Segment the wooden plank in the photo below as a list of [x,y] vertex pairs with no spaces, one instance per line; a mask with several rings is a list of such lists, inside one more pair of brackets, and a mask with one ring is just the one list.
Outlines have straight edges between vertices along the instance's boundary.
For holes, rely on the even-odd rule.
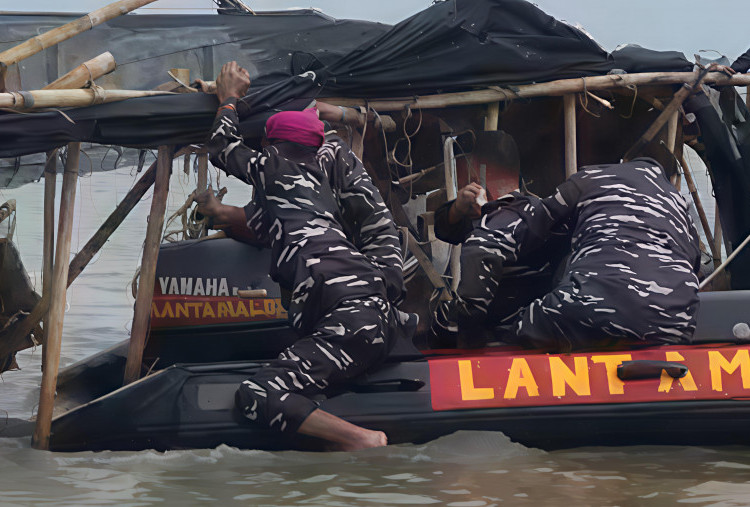
[[80,143],[69,143],[64,173],[60,206],[57,242],[50,294],[49,324],[45,346],[47,350],[45,358],[47,361],[43,369],[39,406],[35,430],[32,439],[32,446],[38,449],[48,449],[51,424],[59,365],[67,284],[66,285],[73,221],[80,149]]
[[577,142],[576,138],[577,134],[576,115],[576,95],[572,94],[568,94],[563,97],[564,106],[565,157],[566,178],[576,173],[578,169],[577,164]]
[[143,351],[149,329],[151,308],[155,279],[156,267],[163,226],[169,187],[169,179],[172,165],[173,147],[169,146],[160,146],[158,151],[156,176],[143,253],[137,294],[135,304],[134,315],[124,376],[124,386],[140,378]]
[[21,44],[4,51],[0,53],[0,62],[6,66],[14,64],[76,35],[91,29],[95,26],[114,18],[128,13],[142,6],[152,3],[157,0],[119,0],[94,11],[82,17],[34,37]]

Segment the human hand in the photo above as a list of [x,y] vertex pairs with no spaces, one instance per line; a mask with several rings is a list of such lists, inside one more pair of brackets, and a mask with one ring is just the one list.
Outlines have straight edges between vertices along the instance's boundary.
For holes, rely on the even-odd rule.
[[728,77],[732,77],[737,72],[729,66],[723,65],[716,63],[712,63],[708,65],[707,70],[714,72],[720,72],[728,76]]
[[216,92],[220,103],[222,103],[228,98],[234,97],[239,98],[245,95],[251,83],[248,71],[238,65],[236,61],[232,61],[225,64],[224,65],[216,81]]
[[214,217],[218,214],[221,202],[215,194],[211,185],[206,190],[194,196],[194,200],[197,204],[197,211],[205,216]]
[[463,217],[467,216],[473,219],[481,216],[481,204],[486,203],[486,195],[484,189],[477,183],[472,182],[460,190],[454,204],[455,212],[459,217]]

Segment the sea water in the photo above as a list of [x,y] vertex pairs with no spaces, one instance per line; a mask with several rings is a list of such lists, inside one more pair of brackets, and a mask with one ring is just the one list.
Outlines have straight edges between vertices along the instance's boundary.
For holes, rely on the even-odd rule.
[[[400,445],[353,453],[264,452],[220,446],[214,449],[170,451],[52,453],[31,449],[29,439],[0,438],[0,505],[150,505],[170,503],[184,505],[215,504],[248,505],[445,505],[459,507],[499,505],[712,505],[717,506],[750,505],[750,446],[713,448],[653,446],[613,448],[586,448],[549,452],[517,445],[500,432],[459,432],[422,445]],[[151,199],[150,191],[68,290],[61,358],[61,368],[128,338],[133,302],[130,283],[139,263]],[[78,181],[71,253],[79,251],[139,176],[130,165],[113,171],[88,173]],[[18,219],[14,239],[37,290],[41,289],[43,182],[0,192],[0,203],[11,198],[17,199]],[[41,377],[39,349],[18,353],[19,371],[6,372],[0,381],[0,417],[31,418],[36,412]],[[195,186],[195,174],[184,175],[181,164],[174,163],[167,216],[181,206]],[[246,185],[225,176],[219,184],[230,188],[225,202],[242,206],[249,196]],[[218,174],[211,172],[214,188]]]

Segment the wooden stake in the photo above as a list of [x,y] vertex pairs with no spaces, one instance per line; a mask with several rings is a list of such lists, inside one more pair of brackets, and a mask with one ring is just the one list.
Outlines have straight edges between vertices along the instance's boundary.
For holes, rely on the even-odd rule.
[[153,196],[147,229],[135,306],[133,322],[124,377],[124,386],[140,378],[143,351],[149,328],[157,259],[161,240],[169,185],[169,180],[172,163],[173,148],[169,146],[160,146],[158,152],[156,176]]
[[577,143],[576,138],[577,134],[576,115],[576,95],[572,94],[568,94],[563,97],[564,109],[565,145],[565,161],[566,179],[578,171],[577,163]]
[[721,258],[721,250],[723,239],[723,230],[721,225],[719,208],[718,201],[715,203],[714,226],[714,241],[715,249],[719,254],[719,258]]
[[[54,261],[54,209],[56,188],[57,156],[58,149],[48,151],[44,174],[45,178],[44,195],[44,228],[42,264],[43,297],[49,300],[52,286],[52,277]],[[43,320],[43,329],[46,336],[49,329],[48,311]],[[42,352],[42,367],[46,364],[47,347],[43,345]],[[41,341],[46,344],[46,338]]]
[[43,88],[44,90],[57,89],[75,89],[84,87],[93,84],[94,80],[115,70],[116,63],[112,53],[106,52],[92,59],[85,62]]
[[99,88],[92,89],[58,90],[49,89],[17,92],[0,93],[0,108],[21,109],[29,109],[69,107],[80,107],[103,103],[115,102],[132,98],[170,94],[172,92],[132,90],[106,90]]
[[80,142],[69,143],[63,179],[54,269],[50,294],[51,301],[48,319],[49,327],[46,331],[47,339],[45,344],[47,362],[44,366],[41,386],[39,406],[35,430],[32,439],[32,447],[39,449],[48,449],[51,424],[59,365],[67,284],[66,284],[74,210],[80,148]]
[[200,153],[197,155],[198,165],[197,186],[197,190],[199,193],[204,191],[207,187],[208,158],[208,153]]
[[[377,112],[400,111],[407,105],[413,108],[430,109],[457,106],[478,105],[524,98],[547,96],[560,96],[584,92],[583,78],[576,78],[529,85],[520,85],[513,88],[491,89],[422,96],[414,98],[382,99],[326,98],[326,102],[336,105],[355,107],[368,105]],[[662,72],[585,77],[585,89],[589,91],[618,89],[630,86],[665,85],[695,82],[695,74],[691,72],[672,73]],[[705,79],[706,83],[722,86],[741,86],[750,85],[750,74],[736,74],[730,78],[719,72],[710,72]]]
[[142,6],[152,3],[157,0],[120,0],[90,13],[71,22],[34,37],[21,44],[0,53],[0,63],[9,66],[42,51],[47,48],[53,46],[78,34],[91,29],[95,26],[114,18],[128,13]]

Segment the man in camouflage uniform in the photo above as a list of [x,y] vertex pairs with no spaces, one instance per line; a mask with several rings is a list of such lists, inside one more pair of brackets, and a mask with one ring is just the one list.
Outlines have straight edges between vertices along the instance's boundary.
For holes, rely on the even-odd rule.
[[245,209],[247,224],[257,238],[272,248],[271,276],[282,288],[291,292],[289,312],[292,323],[303,337],[240,386],[237,395],[238,406],[245,417],[285,433],[299,432],[328,440],[347,450],[387,444],[385,434],[354,426],[317,408],[309,396],[361,374],[384,359],[406,317],[391,305],[402,298],[404,290],[400,241],[390,213],[359,160],[339,138],[324,142],[323,127],[314,110],[280,113],[269,118],[265,132],[271,144],[260,153],[244,145],[237,129],[236,99],[246,92],[250,82],[245,71],[232,62],[224,66],[217,82],[220,105],[208,145],[213,164],[254,187],[254,199]]
[[[659,164],[650,159],[638,159],[627,163],[584,167],[557,188],[553,195],[543,199],[514,192],[496,203],[497,209],[483,216],[463,244],[461,280],[458,290],[459,299],[452,305],[457,319],[460,342],[481,346],[492,338],[528,347],[564,351],[593,347],[620,338],[657,343],[688,343],[695,328],[695,316],[698,305],[698,273],[700,255],[697,234],[684,199],[669,182]],[[499,334],[487,326],[488,310],[501,282],[504,266],[518,264],[539,252],[552,235],[567,232],[571,239],[571,255],[561,280],[554,289],[519,310]]]

